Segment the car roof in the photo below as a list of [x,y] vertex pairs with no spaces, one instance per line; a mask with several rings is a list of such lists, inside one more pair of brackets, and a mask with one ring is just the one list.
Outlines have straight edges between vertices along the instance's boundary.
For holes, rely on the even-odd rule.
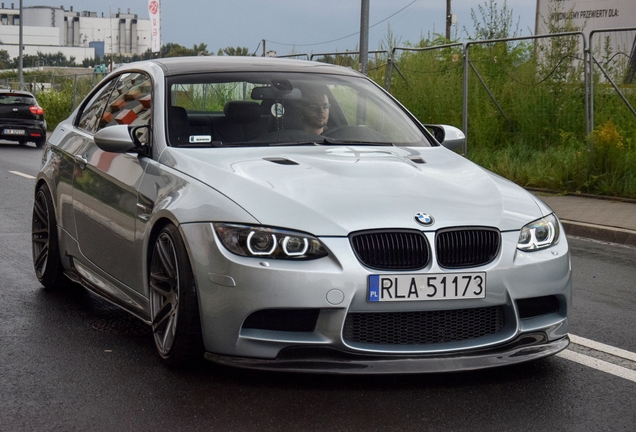
[[25,96],[34,97],[33,94],[27,91],[20,90],[4,89],[0,89],[0,94],[11,94]]
[[[258,71],[271,72],[300,72],[325,73],[354,76],[363,76],[356,71],[349,68],[311,61],[274,58],[268,57],[209,56],[194,56],[190,57],[174,57],[149,60],[137,63],[153,62],[163,68],[165,76],[171,76],[195,73],[216,72],[254,72]],[[128,67],[134,67],[134,63],[130,63]]]

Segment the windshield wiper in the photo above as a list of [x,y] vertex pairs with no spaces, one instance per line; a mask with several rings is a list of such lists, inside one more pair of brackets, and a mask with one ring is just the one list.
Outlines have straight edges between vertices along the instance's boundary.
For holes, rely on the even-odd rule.
[[373,146],[395,146],[395,144],[388,142],[376,142],[366,141],[346,140],[342,140],[325,137],[322,144],[337,145],[344,145],[342,144],[348,145]]
[[309,141],[303,142],[297,142],[294,141],[290,142],[275,142],[269,143],[269,146],[317,146],[321,144],[318,142],[313,142]]

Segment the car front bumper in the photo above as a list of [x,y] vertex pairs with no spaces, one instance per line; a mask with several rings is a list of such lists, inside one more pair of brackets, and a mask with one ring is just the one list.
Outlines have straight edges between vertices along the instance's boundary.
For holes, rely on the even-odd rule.
[[[383,273],[364,268],[354,255],[347,238],[321,238],[330,252],[330,257],[312,261],[265,260],[235,256],[219,244],[211,224],[195,223],[180,226],[187,243],[198,290],[203,336],[207,358],[219,363],[248,368],[336,373],[411,373],[471,370],[517,363],[552,355],[567,347],[568,317],[571,300],[571,273],[568,246],[565,238],[548,250],[526,253],[516,250],[518,232],[502,233],[502,246],[498,258],[492,263],[469,271],[485,271],[488,278],[487,297],[482,299],[394,302],[367,302],[369,275]],[[388,344],[353,341],[343,333],[349,314],[399,314],[475,310],[482,308],[501,308],[505,323],[497,332],[480,337],[444,341],[440,343]],[[255,313],[273,310],[316,311],[315,325],[308,329],[267,328],[246,324]],[[522,317],[519,300],[550,297],[558,301],[558,309]],[[436,266],[434,256],[431,265],[418,273],[441,273],[449,271]],[[429,242],[433,245],[434,233],[430,233]]]

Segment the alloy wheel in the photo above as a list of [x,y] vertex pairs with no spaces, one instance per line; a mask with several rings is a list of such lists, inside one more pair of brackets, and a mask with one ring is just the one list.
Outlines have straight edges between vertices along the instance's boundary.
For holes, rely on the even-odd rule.
[[49,208],[46,194],[40,189],[35,196],[32,224],[32,248],[34,267],[38,278],[42,278],[47,268],[50,246]]
[[153,331],[156,345],[159,352],[164,357],[169,354],[175,340],[178,320],[179,300],[179,274],[177,257],[174,244],[170,236],[163,232],[156,241],[151,261],[150,276],[150,307]]

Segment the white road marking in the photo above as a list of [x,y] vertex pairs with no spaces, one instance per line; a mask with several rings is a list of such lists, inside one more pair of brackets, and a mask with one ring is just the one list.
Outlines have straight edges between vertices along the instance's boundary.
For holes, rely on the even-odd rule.
[[11,173],[15,175],[16,175],[30,179],[35,179],[36,177],[23,173],[16,171],[8,171]]
[[569,334],[570,339],[572,343],[583,346],[615,356],[636,362],[636,353],[600,343],[595,341],[571,334]]
[[635,382],[636,382],[636,371],[629,369],[601,360],[566,349],[555,355],[557,356],[598,370]]

